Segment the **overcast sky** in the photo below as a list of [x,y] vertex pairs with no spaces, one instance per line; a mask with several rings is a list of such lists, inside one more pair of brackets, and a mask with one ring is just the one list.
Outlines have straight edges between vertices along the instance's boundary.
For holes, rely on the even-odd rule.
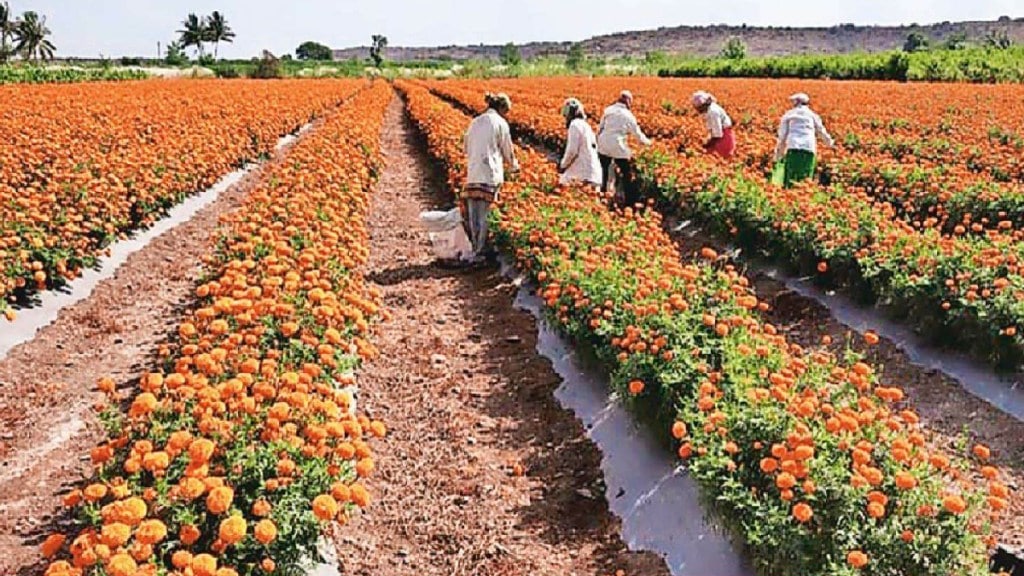
[[1002,15],[1024,17],[1024,3],[1020,0],[779,0],[591,0],[587,2],[566,2],[558,0],[142,0],[8,0],[15,14],[32,9],[46,16],[59,55],[89,57],[130,55],[155,56],[158,41],[166,45],[190,10],[201,14],[220,9],[238,36],[233,45],[221,46],[222,57],[248,58],[267,48],[277,54],[291,52],[304,40],[315,40],[336,48],[367,44],[371,34],[384,33],[392,45],[419,46],[559,40],[581,40],[597,34],[689,24],[698,25],[713,23],[806,26],[844,23],[871,24],[929,23],[942,21],[995,19]]

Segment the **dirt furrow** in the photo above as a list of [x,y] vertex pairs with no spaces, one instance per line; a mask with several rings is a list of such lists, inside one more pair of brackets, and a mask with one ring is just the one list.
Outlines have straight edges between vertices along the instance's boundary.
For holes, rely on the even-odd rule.
[[548,361],[536,352],[537,328],[531,315],[512,306],[516,290],[495,269],[447,270],[434,266],[428,238],[415,224],[420,211],[442,205],[444,194],[433,185],[431,168],[398,99],[390,110],[383,138],[389,164],[375,195],[371,219],[371,278],[384,292],[386,306],[394,317],[382,325],[376,339],[382,355],[362,370],[359,405],[390,425],[389,436],[377,450],[380,473],[373,481],[375,504],[335,535],[344,575],[527,575],[614,574],[616,570],[648,576],[668,574],[663,561],[652,554],[629,553],[619,536],[619,524],[604,502],[599,452],[572,413],[561,408],[552,393],[561,382]]
[[[142,374],[156,365],[157,348],[174,332],[191,297],[200,273],[200,258],[210,250],[219,218],[239,205],[267,169],[267,162],[220,195],[188,221],[164,233],[128,259],[112,277],[100,282],[88,298],[61,311],[55,322],[38,332],[35,338],[13,349],[0,364],[0,575],[37,573],[38,544],[61,519],[60,495],[90,472],[88,453],[104,433],[91,406],[103,396],[96,392],[96,382],[107,375],[126,388],[134,387]],[[280,161],[289,147],[283,147],[270,162]]]

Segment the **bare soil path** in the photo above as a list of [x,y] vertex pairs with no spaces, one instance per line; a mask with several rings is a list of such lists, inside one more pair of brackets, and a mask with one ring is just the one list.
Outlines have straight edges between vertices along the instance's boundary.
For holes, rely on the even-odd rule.
[[572,413],[562,409],[552,394],[561,381],[547,360],[536,352],[537,329],[532,315],[513,306],[515,290],[495,269],[447,270],[435,267],[427,237],[415,224],[420,211],[443,205],[445,196],[432,183],[432,170],[397,98],[390,109],[382,140],[389,160],[372,207],[370,279],[380,285],[393,318],[382,325],[375,340],[382,355],[362,370],[359,406],[390,425],[389,435],[377,448],[379,473],[370,483],[376,499],[368,511],[335,534],[343,575],[381,575],[611,575],[620,569],[631,575],[656,576],[668,574],[663,560],[652,554],[629,553],[619,536],[619,522],[608,510],[601,485],[600,454]]
[[[91,406],[101,398],[95,387],[100,378],[110,376],[121,386],[133,387],[144,372],[155,367],[157,349],[176,329],[200,275],[200,258],[210,250],[219,218],[239,205],[267,168],[267,162],[220,195],[188,221],[164,233],[128,259],[111,278],[102,281],[88,298],[61,311],[56,321],[38,332],[35,338],[15,348],[0,363],[0,575],[40,573],[38,545],[61,519],[60,495],[90,472],[88,452],[104,435]],[[280,160],[289,147],[278,150],[272,162]]]

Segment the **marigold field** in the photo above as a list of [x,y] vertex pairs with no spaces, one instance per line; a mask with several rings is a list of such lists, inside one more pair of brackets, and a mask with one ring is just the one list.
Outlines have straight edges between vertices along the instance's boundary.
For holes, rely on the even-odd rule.
[[[997,368],[1017,368],[1024,356],[1024,90],[1019,87],[737,80],[675,80],[631,77],[434,81],[179,81],[1,87],[0,130],[12,136],[0,144],[0,306],[12,323],[38,292],[59,288],[96,262],[111,243],[151,224],[174,205],[246,162],[268,156],[279,137],[315,122],[218,228],[199,283],[154,363],[130,387],[108,378],[95,383],[107,400],[97,411],[108,437],[88,454],[94,472],[62,495],[68,521],[41,544],[46,576],[160,574],[203,576],[285,574],[311,553],[326,525],[347,522],[372,501],[375,440],[408,423],[375,421],[357,411],[352,391],[365,360],[376,357],[375,326],[391,317],[376,285],[367,278],[370,203],[387,160],[379,143],[387,106],[398,96],[454,199],[466,181],[463,136],[486,91],[507,91],[522,170],[505,184],[492,221],[497,246],[535,285],[549,322],[593,354],[630,411],[659,434],[759,575],[984,575],[995,544],[1024,525],[1008,516],[1015,503],[1008,471],[989,447],[972,441],[939,443],[902,386],[882,378],[885,368],[856,351],[797,345],[765,317],[769,308],[738,263],[707,244],[695,254],[682,251],[665,226],[668,214],[698,219],[718,236],[888,312],[946,347],[968,349]],[[655,142],[635,159],[649,204],[618,209],[594,191],[558,186],[558,171],[547,153],[561,151],[567,130],[558,108],[571,95],[585,103],[593,123],[624,87],[634,92],[640,125]],[[820,157],[820,178],[786,190],[769,183],[778,119],[795,91],[809,92],[838,146]],[[703,154],[704,126],[687,101],[696,88],[712,91],[737,124],[738,153],[729,161]]]

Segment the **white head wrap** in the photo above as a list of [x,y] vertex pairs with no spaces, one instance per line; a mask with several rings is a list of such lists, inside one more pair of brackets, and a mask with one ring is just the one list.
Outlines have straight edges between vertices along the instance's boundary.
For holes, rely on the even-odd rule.
[[585,116],[585,112],[583,104],[578,99],[574,98],[568,98],[564,103],[561,112],[563,116],[568,117],[572,110],[578,110],[580,114]]
[[794,94],[789,97],[790,101],[797,105],[808,105],[810,102],[810,97],[806,94],[801,92]]
[[692,96],[692,103],[694,107],[701,107],[713,101],[714,100],[713,96],[709,93],[705,91],[696,91]]

